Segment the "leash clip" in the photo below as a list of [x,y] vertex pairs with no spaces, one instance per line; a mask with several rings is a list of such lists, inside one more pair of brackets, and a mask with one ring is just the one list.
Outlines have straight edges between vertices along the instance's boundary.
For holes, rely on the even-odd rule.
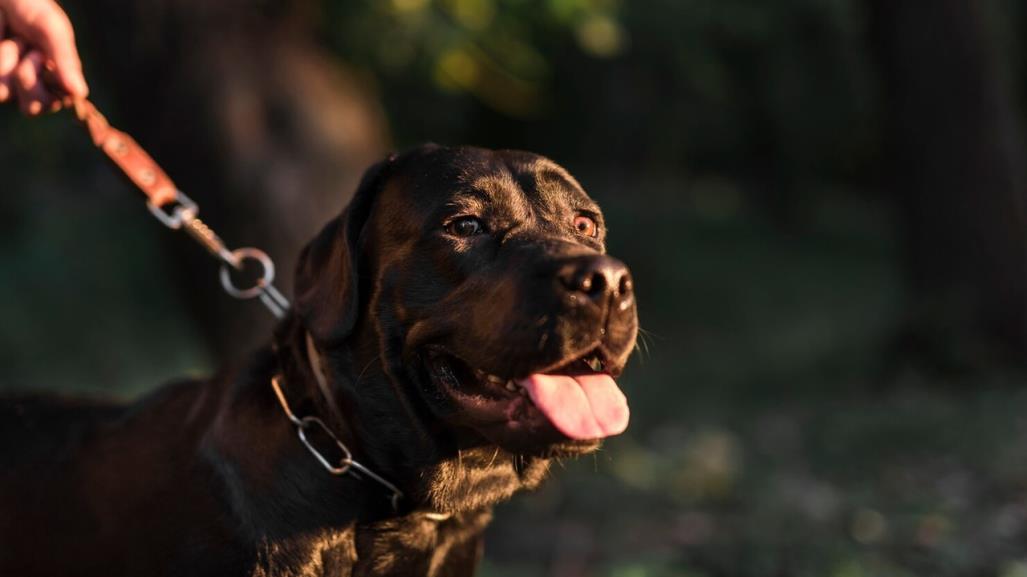
[[167,227],[174,230],[180,229],[184,222],[195,219],[199,212],[198,205],[182,191],[176,190],[172,201],[161,205],[154,204],[152,200],[147,200],[146,205],[152,214],[163,224]]
[[[284,318],[290,306],[289,302],[274,286],[275,268],[272,260],[264,251],[251,247],[229,250],[219,236],[198,217],[199,207],[188,195],[176,189],[172,201],[161,205],[155,204],[151,199],[145,204],[155,218],[172,230],[184,230],[221,262],[220,277],[221,285],[228,294],[234,298],[244,300],[259,298],[264,305],[278,319]],[[232,281],[230,269],[241,270],[245,261],[256,261],[261,267],[261,275],[252,287],[240,289]]]
[[[272,260],[263,250],[252,247],[238,249],[229,253],[227,258],[222,258],[223,262],[220,271],[220,279],[223,289],[231,296],[237,299],[244,300],[259,298],[275,317],[280,319],[284,317],[290,305],[288,301],[274,286],[275,268]],[[251,288],[240,289],[232,281],[229,265],[237,270],[241,269],[243,263],[248,260],[255,261],[262,267],[262,273]]]

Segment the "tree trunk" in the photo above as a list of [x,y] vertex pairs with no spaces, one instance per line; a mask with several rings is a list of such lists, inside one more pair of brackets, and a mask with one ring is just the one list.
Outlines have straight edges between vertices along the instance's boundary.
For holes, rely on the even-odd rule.
[[912,300],[910,310],[916,352],[947,357],[938,360],[963,366],[994,362],[997,354],[1020,365],[1027,359],[1027,196],[1024,189],[1024,143],[1010,93],[1004,83],[988,32],[983,3],[973,0],[871,0],[871,28],[882,71],[888,184],[900,206],[900,235],[905,245]]

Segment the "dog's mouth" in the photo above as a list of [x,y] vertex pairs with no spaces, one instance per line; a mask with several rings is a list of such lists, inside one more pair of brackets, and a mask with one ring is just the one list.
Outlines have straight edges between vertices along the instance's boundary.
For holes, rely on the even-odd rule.
[[448,396],[457,410],[457,418],[470,426],[493,428],[498,424],[513,432],[538,433],[551,427],[571,441],[591,441],[619,434],[627,428],[629,411],[625,397],[613,379],[624,367],[614,364],[601,346],[520,376],[507,377],[491,374],[476,368],[446,350],[430,349],[427,355],[427,371],[436,387]]

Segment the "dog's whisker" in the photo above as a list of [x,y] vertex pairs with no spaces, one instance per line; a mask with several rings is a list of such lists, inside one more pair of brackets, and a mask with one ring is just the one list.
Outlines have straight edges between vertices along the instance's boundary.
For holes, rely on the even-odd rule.
[[639,341],[636,341],[633,347],[633,352],[638,359],[640,363],[644,365],[648,357],[647,351],[643,348]]
[[354,382],[354,388],[359,384],[361,379],[370,368],[377,362],[381,359],[381,354],[377,355],[368,362],[358,374]]
[[642,357],[651,358],[650,344],[654,336],[652,332],[646,330],[639,326],[638,329],[638,337],[635,343],[635,350],[639,352],[640,358]]
[[543,350],[548,340],[549,336],[549,332],[543,332],[540,336],[538,346],[538,350],[541,351]]
[[645,352],[647,356],[651,356],[651,337],[644,335],[642,337],[642,341]]
[[646,340],[648,342],[659,337],[660,336],[651,331],[639,326],[638,329],[639,334],[643,336]]
[[492,467],[496,460],[500,451],[500,447],[497,447],[494,454],[487,467],[490,468]]

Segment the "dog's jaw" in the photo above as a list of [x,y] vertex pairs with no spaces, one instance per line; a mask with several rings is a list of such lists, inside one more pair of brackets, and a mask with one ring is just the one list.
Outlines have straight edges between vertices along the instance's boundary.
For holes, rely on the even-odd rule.
[[521,490],[532,490],[538,487],[548,474],[550,459],[512,454],[497,447],[476,447],[457,451],[457,455],[443,460],[427,469],[425,501],[434,510],[456,513],[485,509],[508,499]]
[[404,461],[413,467],[401,476],[417,480],[416,484],[407,488],[417,506],[448,513],[476,511],[503,502],[519,491],[536,489],[548,474],[550,461],[546,454],[526,454],[508,451],[486,440],[475,430],[468,428],[453,428],[441,422],[420,399],[419,389],[423,388],[421,366],[409,363],[402,355],[390,355],[382,351],[381,377],[388,380],[388,385],[408,408],[410,431],[429,431],[427,435],[411,434],[402,447],[394,446],[391,451],[405,454]]

